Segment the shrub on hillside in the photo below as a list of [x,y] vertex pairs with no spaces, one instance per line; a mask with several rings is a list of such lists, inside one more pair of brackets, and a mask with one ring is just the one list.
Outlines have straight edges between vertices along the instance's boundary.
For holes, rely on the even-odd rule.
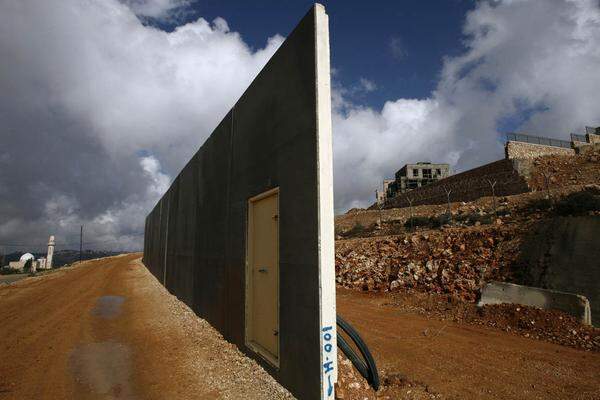
[[354,236],[359,236],[364,233],[368,231],[372,231],[374,229],[374,225],[373,225],[369,228],[367,228],[359,222],[356,222],[354,226],[349,230],[344,233],[343,236],[351,237]]
[[431,222],[429,217],[421,216],[414,216],[407,219],[404,225],[406,228],[417,227],[427,227],[431,226]]
[[394,224],[390,224],[388,228],[388,233],[391,235],[398,235],[402,234],[406,232],[405,225],[404,225],[400,223],[392,223]]
[[525,207],[524,208],[529,211],[531,212],[540,211],[544,211],[549,209],[552,207],[552,203],[550,199],[544,198],[540,198],[536,199],[533,199],[526,203]]
[[407,228],[425,227],[430,228],[438,228],[442,226],[450,223],[450,217],[446,214],[441,214],[441,215],[429,217],[423,216],[415,216],[407,219],[404,225]]
[[502,217],[510,214],[510,210],[509,210],[505,208],[500,208],[496,211],[496,215],[500,217]]
[[484,214],[482,215],[478,213],[470,213],[466,214],[462,214],[455,217],[455,220],[462,223],[466,225],[474,225],[477,221],[481,224],[491,224],[493,220],[492,215],[488,214]]
[[449,215],[447,214],[439,214],[441,215],[431,217],[430,220],[430,226],[434,228],[438,228],[444,225],[450,224],[451,220]]
[[571,193],[557,202],[556,207],[556,213],[559,215],[579,215],[586,214],[591,211],[600,211],[600,195],[594,194],[594,191],[583,191]]

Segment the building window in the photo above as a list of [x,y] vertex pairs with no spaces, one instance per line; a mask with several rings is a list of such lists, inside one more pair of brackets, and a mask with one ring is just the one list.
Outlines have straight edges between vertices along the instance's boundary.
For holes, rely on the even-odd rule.
[[439,169],[436,169],[436,174],[439,176],[441,176],[442,172],[441,173],[441,169],[437,168]]
[[413,171],[413,177],[418,177],[419,175],[419,173],[417,169],[416,169],[411,170]]
[[423,178],[427,179],[431,179],[432,177],[432,169],[423,169]]

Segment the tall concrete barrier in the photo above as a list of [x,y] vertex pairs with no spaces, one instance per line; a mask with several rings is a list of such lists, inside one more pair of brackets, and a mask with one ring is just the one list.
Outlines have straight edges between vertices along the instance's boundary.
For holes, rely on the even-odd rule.
[[323,7],[317,4],[309,11],[179,175],[146,219],[143,262],[161,283],[248,355],[254,358],[280,383],[301,399],[334,398],[333,388],[337,378],[335,298],[332,151],[328,17]]
[[486,285],[482,291],[481,299],[477,305],[482,306],[488,304],[500,304],[504,303],[517,304],[551,310],[552,309],[562,311],[577,318],[583,323],[589,325],[591,324],[591,311],[589,302],[586,297],[580,295],[508,283],[502,282],[491,282]]

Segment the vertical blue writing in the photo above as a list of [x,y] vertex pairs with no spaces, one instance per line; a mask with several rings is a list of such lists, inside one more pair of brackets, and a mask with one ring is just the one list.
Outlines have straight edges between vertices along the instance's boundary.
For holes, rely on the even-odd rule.
[[[326,375],[328,384],[327,391],[327,397],[331,396],[333,392],[332,375],[334,368],[334,360],[330,360],[330,358],[328,355],[333,349],[333,345],[330,343],[324,343],[323,348],[325,352],[325,362],[323,363],[324,373]],[[333,338],[331,333],[329,333],[333,328],[332,326],[328,326],[322,328],[324,342],[330,342]]]

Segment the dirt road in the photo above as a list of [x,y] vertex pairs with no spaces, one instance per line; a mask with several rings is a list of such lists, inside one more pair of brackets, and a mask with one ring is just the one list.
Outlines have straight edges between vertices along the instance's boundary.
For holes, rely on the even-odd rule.
[[[465,324],[446,322],[400,311],[384,304],[386,300],[384,295],[367,295],[354,291],[338,289],[337,300],[337,312],[357,327],[371,349],[384,376],[396,381],[412,382],[443,399],[600,399],[600,354],[578,350],[550,343],[523,338],[497,330]],[[410,398],[410,388],[405,388],[403,394]]]
[[135,254],[85,262],[80,266],[55,272],[45,276],[30,278],[0,288],[0,399],[258,399],[291,397],[269,375],[225,341],[205,322],[197,317],[185,306],[167,293],[140,263],[135,261],[141,255]]
[[[0,287],[0,399],[272,399],[292,397],[265,372],[220,337],[218,333],[165,290],[136,259],[140,255],[128,255],[86,262],[79,266],[24,280]],[[386,304],[386,298],[338,289],[338,312],[356,326],[369,344],[383,373],[384,382],[392,383],[376,397],[395,399],[600,399],[600,354],[523,338],[499,331],[465,324],[455,324],[400,311]],[[365,390],[355,390],[347,379],[342,386],[346,399],[373,397]]]

